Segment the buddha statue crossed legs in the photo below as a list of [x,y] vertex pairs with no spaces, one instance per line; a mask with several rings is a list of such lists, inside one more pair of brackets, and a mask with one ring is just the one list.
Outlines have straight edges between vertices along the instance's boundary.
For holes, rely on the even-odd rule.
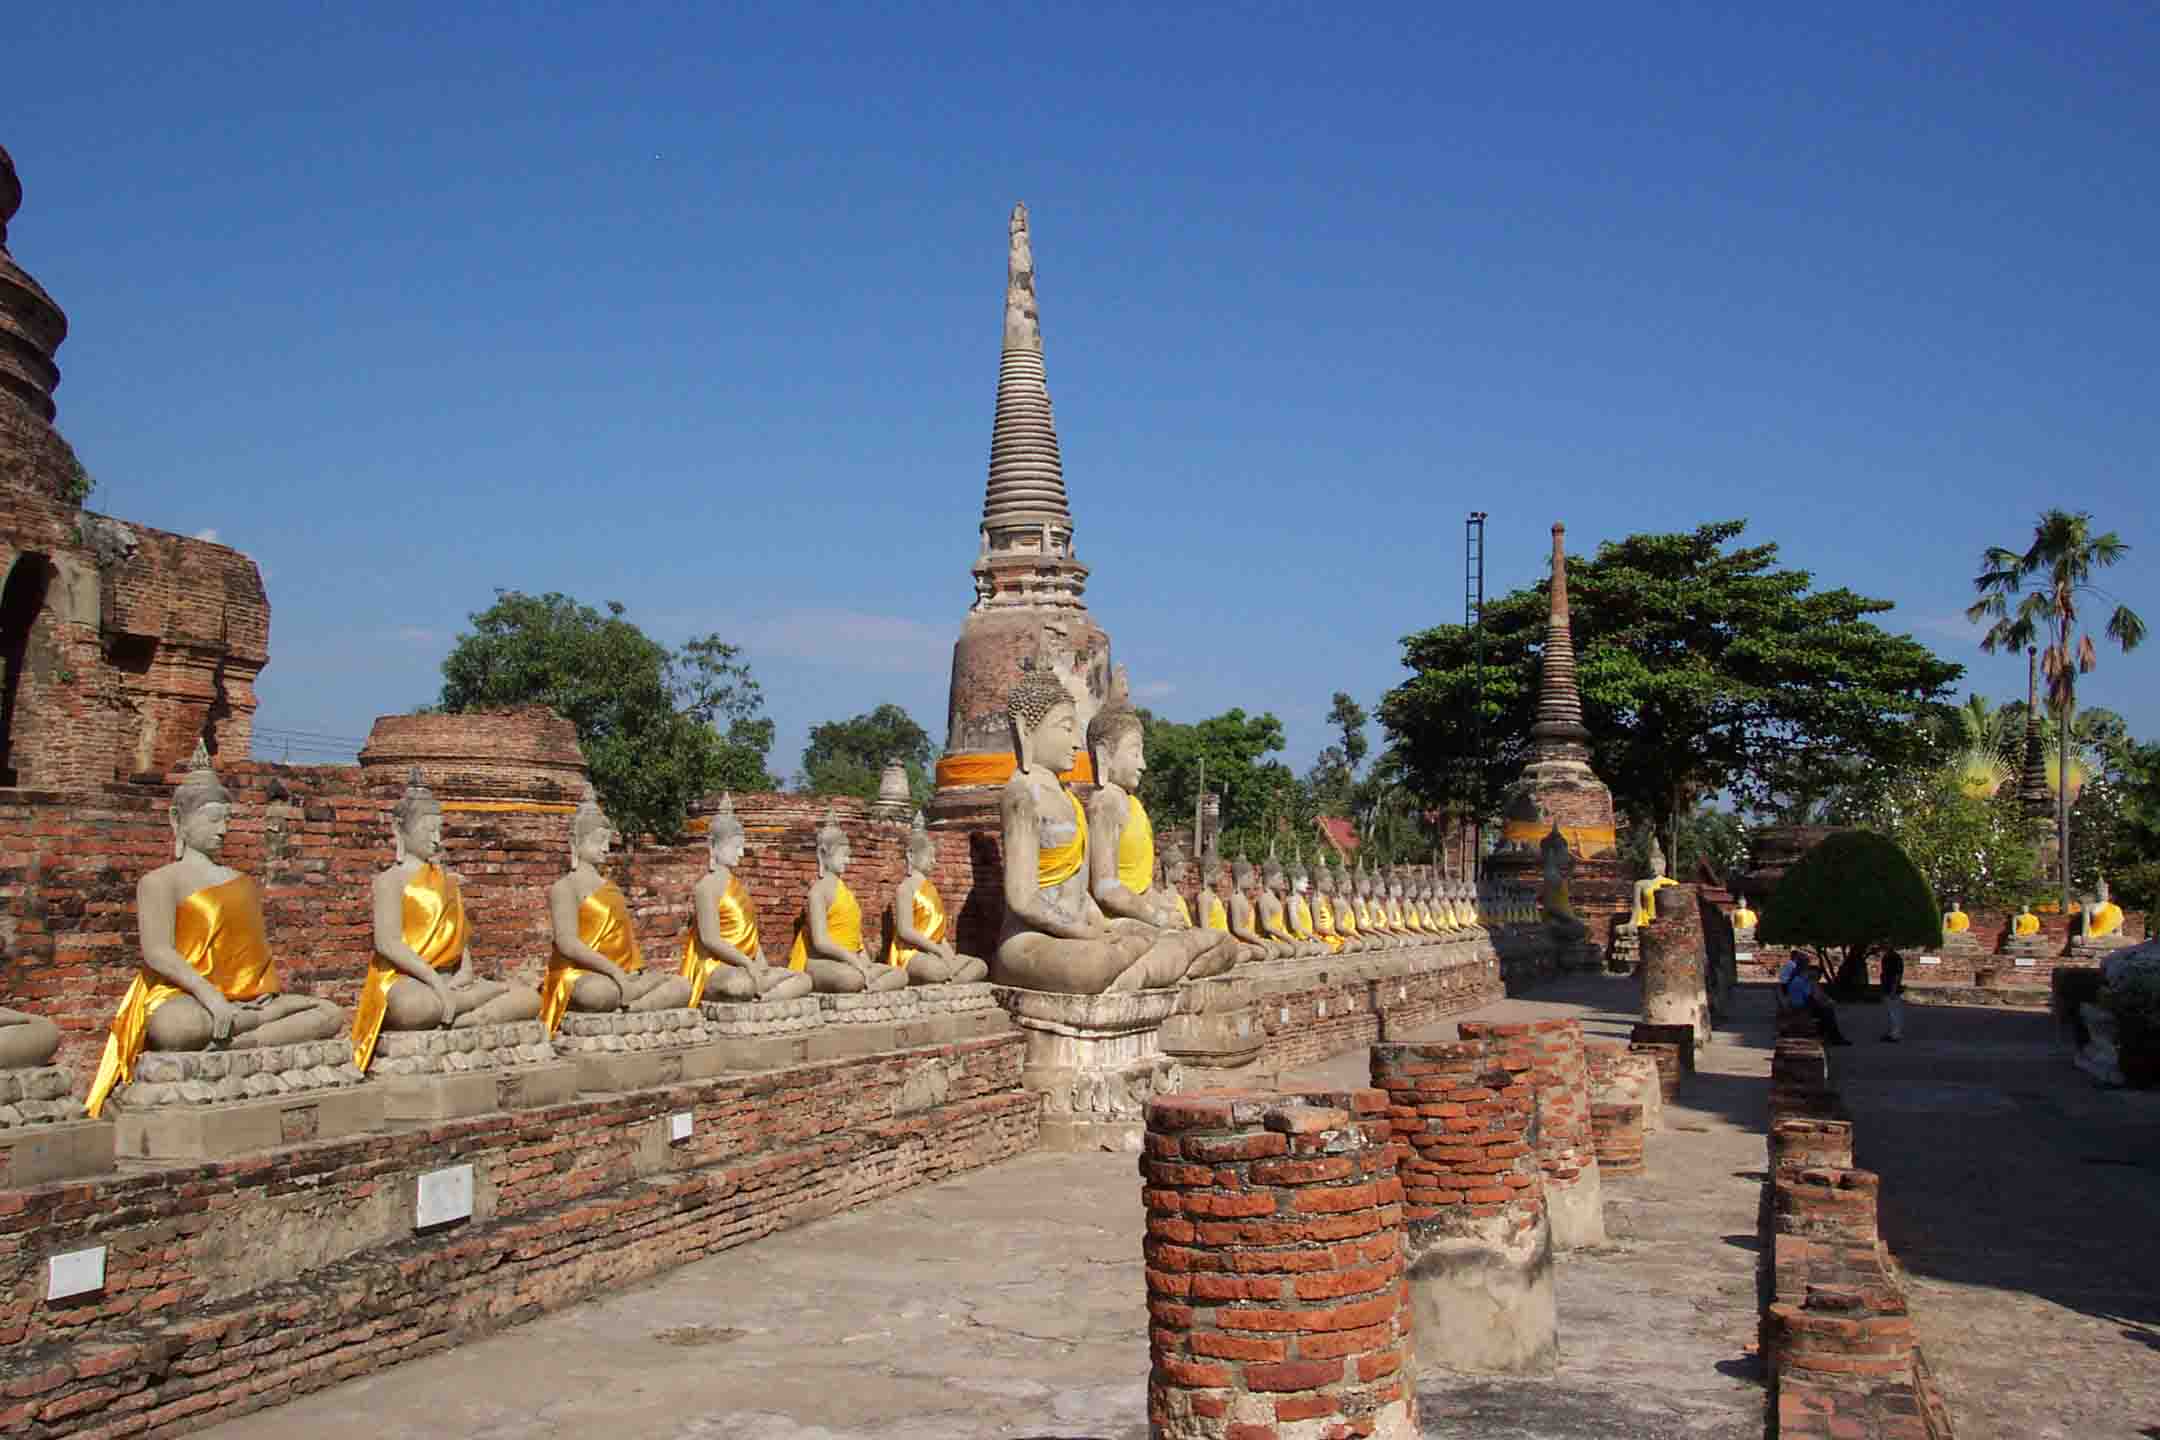
[[1295,953],[1293,945],[1265,933],[1255,900],[1259,882],[1255,866],[1241,854],[1232,866],[1232,890],[1227,909],[1229,934],[1248,951],[1262,958],[1286,958]]
[[85,1102],[86,1112],[95,1118],[114,1085],[131,1077],[141,1051],[198,1051],[214,1047],[252,1048],[328,1039],[345,1029],[344,1011],[325,999],[283,991],[267,942],[259,889],[252,879],[216,862],[231,822],[232,804],[199,742],[188,776],[174,793],[171,809],[176,859],[148,873],[137,885],[137,904],[141,965],[115,1015],[101,1064]]
[[548,898],[554,949],[542,987],[542,1017],[552,1035],[566,1012],[644,1012],[688,1006],[692,983],[679,974],[646,970],[624,895],[597,867],[607,856],[615,833],[608,818],[590,792],[571,818],[571,869],[550,887]]
[[1199,978],[1224,972],[1236,962],[1236,949],[1226,934],[1192,926],[1174,889],[1156,883],[1156,854],[1152,822],[1136,791],[1146,768],[1143,729],[1139,714],[1119,699],[1099,712],[1089,726],[1087,738],[1099,784],[1087,807],[1089,889],[1097,907],[1112,920],[1129,920],[1170,932],[1189,954],[1183,978]]
[[1059,777],[1072,768],[1079,744],[1077,714],[1071,696],[1047,669],[1026,672],[1008,695],[1006,708],[1017,764],[1001,795],[1004,922],[992,969],[995,982],[1024,989],[1087,994],[1169,986],[1188,977],[1201,955],[1230,949],[1220,931],[1172,930],[1129,917],[1107,918],[1089,889],[1090,836],[1086,811]]
[[371,900],[374,952],[356,1004],[352,1034],[354,1064],[365,1072],[381,1030],[411,1031],[531,1020],[541,1012],[541,998],[531,986],[479,978],[472,964],[467,923],[458,877],[441,865],[443,816],[440,804],[415,769],[391,816],[397,862],[374,877]]
[[789,1000],[810,994],[812,986],[809,975],[769,962],[763,951],[757,905],[738,873],[747,844],[746,832],[733,807],[731,794],[724,794],[710,824],[708,870],[692,890],[693,922],[686,940],[681,975],[690,982],[689,1006],[698,1006],[706,1000],[740,1002]]
[[47,1065],[57,1051],[61,1033],[51,1021],[0,1005],[0,1069],[25,1069]]
[[851,845],[835,811],[829,805],[816,834],[818,874],[799,916],[789,962],[791,969],[809,974],[814,990],[823,993],[883,992],[907,988],[910,975],[905,967],[873,962],[865,946],[860,905],[843,878],[851,862]]
[[885,957],[888,964],[904,970],[911,985],[981,981],[989,970],[984,960],[956,952],[951,938],[953,921],[930,874],[936,863],[935,843],[927,833],[925,815],[916,809],[907,848],[908,869],[897,888],[893,904],[894,932]]

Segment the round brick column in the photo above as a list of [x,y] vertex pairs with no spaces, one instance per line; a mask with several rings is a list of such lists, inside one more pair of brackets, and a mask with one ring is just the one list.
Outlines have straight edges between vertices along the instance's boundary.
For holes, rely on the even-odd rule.
[[1542,1174],[1553,1245],[1561,1249],[1581,1249],[1605,1244],[1601,1180],[1592,1129],[1591,1106],[1581,1022],[1572,1018],[1549,1018],[1520,1023],[1464,1021],[1457,1025],[1462,1038],[1507,1042],[1527,1049],[1532,1061],[1531,1077],[1537,1122],[1536,1150]]
[[1640,929],[1642,1008],[1644,1022],[1655,1025],[1687,1026],[1700,1046],[1710,1039],[1709,1005],[1705,981],[1705,946],[1695,886],[1674,884],[1656,891],[1657,914],[1653,923]]
[[1536,1106],[1530,1076],[1535,1063],[1527,1045],[1495,1037],[1451,1043],[1375,1045],[1370,1052],[1372,1079],[1389,1097],[1404,1193],[1411,1298],[1420,1362],[1458,1370],[1519,1373],[1550,1370],[1558,1358],[1551,1232],[1536,1149]]
[[1414,1440],[1417,1434],[1401,1187],[1386,1095],[1365,1090],[1308,1096],[1219,1090],[1157,1099],[1149,1107],[1142,1171],[1148,1226],[1144,1244],[1151,1336],[1150,1433],[1154,1440],[1325,1440],[1351,1436]]

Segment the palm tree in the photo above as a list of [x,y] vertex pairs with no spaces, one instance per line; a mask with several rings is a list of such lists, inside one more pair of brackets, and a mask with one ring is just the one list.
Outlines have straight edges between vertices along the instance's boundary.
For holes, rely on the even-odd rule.
[[2017,772],[2014,762],[2015,748],[2007,713],[1992,706],[1979,694],[1970,694],[1964,706],[1944,712],[1934,729],[1949,755],[1948,762],[1965,794],[1978,798],[1990,798]]
[[[2078,632],[2079,597],[2114,598],[2090,580],[2095,569],[2114,566],[2130,549],[2113,531],[2094,536],[2089,512],[2068,512],[2058,508],[2044,511],[2038,519],[2030,546],[2021,553],[1996,545],[1984,551],[1984,570],[1973,582],[1981,597],[1965,613],[1969,622],[1991,621],[1980,643],[1984,653],[2022,649],[2044,635],[2049,641],[2040,656],[2058,743],[2058,782],[2055,789],[2061,907],[2067,915],[2070,905],[2069,784],[2076,675],[2093,671],[2098,660],[2092,635]],[[2147,625],[2129,608],[2116,602],[2103,631],[2126,654],[2144,640]],[[2013,611],[2011,597],[2021,597]]]

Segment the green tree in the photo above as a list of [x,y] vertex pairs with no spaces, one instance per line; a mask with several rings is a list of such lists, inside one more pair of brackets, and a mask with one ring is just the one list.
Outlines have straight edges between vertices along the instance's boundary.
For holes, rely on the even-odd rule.
[[[2126,556],[2129,548],[2113,531],[2094,536],[2089,513],[2052,508],[2040,513],[2030,545],[2021,553],[2001,546],[1988,547],[1973,585],[1981,597],[1965,613],[1970,622],[1990,621],[1980,643],[1984,653],[2021,650],[2044,637],[2040,668],[2048,683],[2048,704],[2057,722],[2058,771],[2067,783],[2070,770],[2071,727],[2076,710],[2076,677],[2097,667],[2097,652],[2091,633],[2078,630],[2078,611],[2083,596],[2111,597],[2091,580],[2094,570],[2112,567]],[[2061,903],[2066,913],[2071,902],[2072,867],[2069,783],[2055,786]],[[2147,626],[2135,612],[2118,602],[2108,616],[2102,633],[2126,654],[2142,642]]]
[[1222,797],[1221,827],[1226,855],[1238,844],[1265,846],[1267,835],[1302,830],[1310,821],[1309,799],[1286,764],[1267,758],[1281,751],[1286,741],[1282,724],[1272,712],[1249,717],[1241,708],[1189,724],[1168,721],[1142,708],[1147,769],[1140,788],[1141,797],[1158,827],[1191,823],[1204,772],[1206,789]]
[[546,704],[574,723],[595,791],[630,844],[646,832],[665,842],[679,837],[689,805],[701,795],[721,789],[752,791],[773,788],[763,760],[772,740],[772,722],[764,717],[761,691],[737,649],[708,634],[673,650],[647,637],[613,601],[603,614],[558,593],[535,596],[499,589],[495,605],[470,617],[472,632],[460,635],[443,662],[442,710],[451,712]]
[[1327,721],[1339,730],[1342,736],[1341,754],[1349,769],[1354,773],[1369,751],[1369,742],[1363,730],[1370,716],[1347,692],[1334,692]]
[[[1664,835],[1703,798],[1721,792],[1758,811],[1831,787],[1854,757],[1902,761],[1925,743],[1919,718],[1933,713],[1962,671],[1908,636],[1891,634],[1870,621],[1893,606],[1842,588],[1817,591],[1808,572],[1779,568],[1775,543],[1729,549],[1745,522],[1726,520],[1681,533],[1631,535],[1569,565],[1572,631],[1594,765],[1627,812],[1652,819]],[[1550,591],[1545,581],[1487,604],[1482,672],[1474,666],[1472,635],[1463,625],[1441,625],[1404,638],[1405,662],[1414,676],[1382,699],[1379,715],[1401,756],[1408,785],[1430,805],[1493,814],[1527,754]],[[1467,756],[1474,699],[1481,691],[1487,751]]]
[[1954,759],[1950,763],[1916,768],[1888,777],[1870,793],[1849,806],[1840,818],[1848,823],[1859,823],[1890,838],[1928,881],[1936,894],[1974,904],[2011,905],[2027,899],[2039,852],[2036,826],[2022,811],[2014,791],[2006,787],[1991,795],[1971,790],[1967,774]]
[[1783,877],[1763,906],[1758,933],[1760,943],[1773,946],[1806,946],[1823,952],[1834,946],[1846,952],[1837,974],[1853,975],[1874,949],[1931,947],[1941,940],[1941,911],[1926,879],[1892,839],[1870,831],[1855,830],[1831,835],[1803,856]]
[[899,758],[907,768],[911,794],[918,805],[926,803],[933,788],[932,770],[937,750],[927,733],[898,705],[882,702],[871,711],[843,721],[826,722],[811,728],[795,787],[815,794],[875,797],[886,762]]

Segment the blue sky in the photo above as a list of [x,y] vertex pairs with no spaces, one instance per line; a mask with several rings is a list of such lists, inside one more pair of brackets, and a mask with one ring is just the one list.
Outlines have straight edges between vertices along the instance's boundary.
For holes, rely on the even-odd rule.
[[[1238,705],[1283,716],[1298,766],[1323,745],[1332,690],[1372,701],[1401,677],[1398,637],[1461,613],[1463,513],[1490,511],[1489,590],[1535,581],[1556,517],[1573,544],[1738,515],[1821,581],[1895,599],[1892,622],[1962,662],[1985,694],[2022,694],[2023,661],[1980,657],[1960,616],[1984,545],[2020,541],[2043,505],[2088,508],[2137,548],[2106,583],[2159,625],[2154,317],[2160,314],[2160,13],[2148,5],[1731,7],[1155,7],[297,6],[42,5],[9,20],[20,49],[0,112],[28,196],[10,247],[70,313],[59,421],[100,484],[96,509],[239,546],[263,566],[275,615],[259,724],[345,736],[434,697],[446,646],[499,586],[617,601],[663,639],[711,631],[745,645],[780,731],[772,768],[793,771],[808,725],[898,701],[942,740],[948,650],[968,601],[1000,340],[1006,210],[1031,204],[1046,352],[1091,605],[1148,704],[1186,720]],[[2160,734],[2160,647],[2105,659],[2082,696]]]

